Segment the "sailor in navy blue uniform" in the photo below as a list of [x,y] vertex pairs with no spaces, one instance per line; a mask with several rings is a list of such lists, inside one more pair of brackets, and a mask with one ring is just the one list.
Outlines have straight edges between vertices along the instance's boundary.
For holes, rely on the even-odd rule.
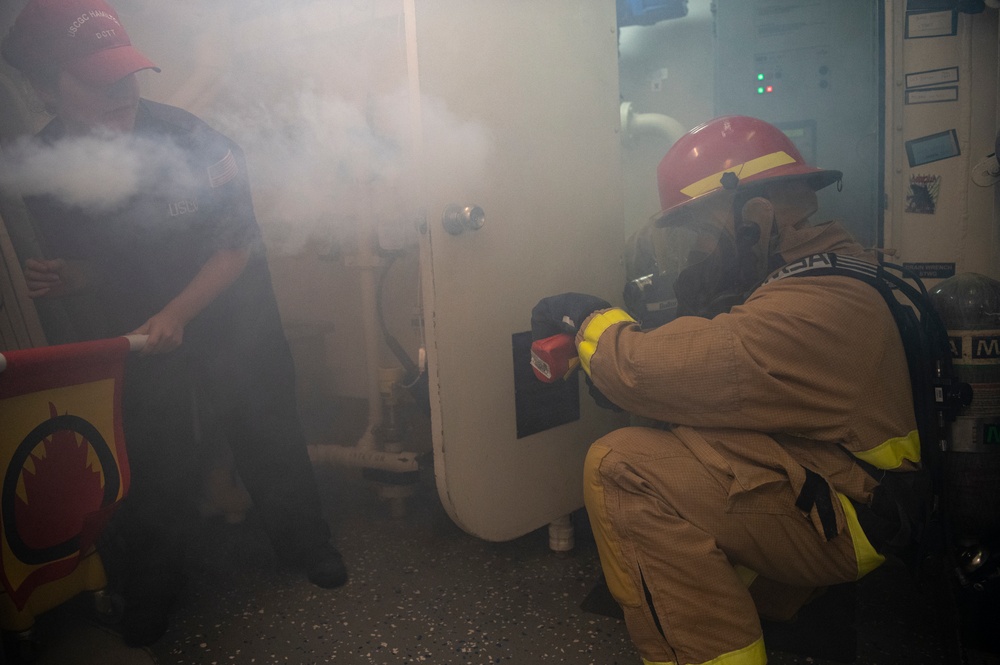
[[87,293],[90,312],[83,337],[103,337],[134,333],[149,335],[142,355],[129,361],[124,392],[124,425],[132,472],[131,493],[112,523],[102,554],[124,597],[123,633],[129,644],[149,644],[162,635],[182,577],[183,533],[194,517],[201,473],[192,401],[201,417],[214,419],[230,446],[238,470],[280,560],[306,572],[312,583],[329,589],[346,583],[347,573],[340,554],[331,544],[296,407],[294,367],[273,291],[242,152],[237,145],[185,110],[139,98],[136,71],[157,67],[131,45],[115,11],[102,0],[30,0],[2,45],[4,59],[24,73],[55,118],[36,136],[41,145],[55,146],[82,136],[125,142],[146,169],[161,169],[141,190],[98,210],[70,204],[51,194],[25,197],[48,258],[26,260],[25,273],[30,295],[38,298]]

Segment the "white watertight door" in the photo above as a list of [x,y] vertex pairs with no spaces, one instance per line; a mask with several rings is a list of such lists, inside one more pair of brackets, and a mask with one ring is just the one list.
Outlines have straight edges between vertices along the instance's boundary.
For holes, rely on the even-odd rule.
[[621,417],[595,406],[581,377],[574,377],[570,387],[541,391],[527,368],[527,340],[532,306],[543,296],[569,291],[587,292],[620,304],[624,277],[620,131],[615,3],[572,0],[472,2],[468,0],[404,0],[413,124],[419,130],[416,151],[424,167],[421,195],[426,225],[421,236],[421,266],[430,385],[436,481],[442,502],[454,521],[468,533],[494,542],[526,534],[582,506],[582,463],[590,443],[622,422]]

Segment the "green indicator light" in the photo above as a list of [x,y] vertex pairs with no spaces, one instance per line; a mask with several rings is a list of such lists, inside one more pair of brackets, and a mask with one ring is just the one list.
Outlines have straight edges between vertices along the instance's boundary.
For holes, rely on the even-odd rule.
[[765,90],[764,87],[758,87],[757,89],[757,93],[760,94],[764,94]]
[[765,78],[765,74],[763,73],[758,73],[757,76],[757,80],[759,81],[763,81]]

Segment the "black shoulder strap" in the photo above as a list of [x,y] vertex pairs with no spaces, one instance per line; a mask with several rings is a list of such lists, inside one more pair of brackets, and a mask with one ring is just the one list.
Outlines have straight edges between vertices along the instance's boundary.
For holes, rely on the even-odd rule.
[[[809,256],[780,268],[769,276],[762,285],[788,277],[834,275],[852,277],[868,283],[880,293],[890,310],[898,328],[904,348],[908,366],[922,457],[932,476],[935,494],[941,495],[941,456],[947,445],[947,423],[953,420],[959,408],[969,401],[968,386],[957,382],[952,371],[952,355],[946,328],[931,304],[923,284],[918,276],[900,266],[886,263],[875,264],[854,258],[830,253]],[[902,296],[910,305],[905,304],[898,296]]]

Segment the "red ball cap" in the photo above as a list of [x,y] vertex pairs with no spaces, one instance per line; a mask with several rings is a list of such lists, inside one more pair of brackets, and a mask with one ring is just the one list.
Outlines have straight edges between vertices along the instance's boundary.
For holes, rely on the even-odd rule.
[[657,179],[661,210],[653,219],[659,225],[669,224],[668,217],[691,202],[724,189],[733,189],[771,181],[804,178],[816,191],[841,179],[842,172],[815,168],[806,163],[792,141],[780,130],[767,122],[747,116],[724,116],[709,121],[691,130],[673,144],[658,166]]
[[30,0],[17,18],[4,44],[4,55],[13,66],[29,74],[38,68],[58,67],[89,83],[102,86],[109,85],[137,71],[148,69],[161,70],[133,46],[115,10],[103,0]]

